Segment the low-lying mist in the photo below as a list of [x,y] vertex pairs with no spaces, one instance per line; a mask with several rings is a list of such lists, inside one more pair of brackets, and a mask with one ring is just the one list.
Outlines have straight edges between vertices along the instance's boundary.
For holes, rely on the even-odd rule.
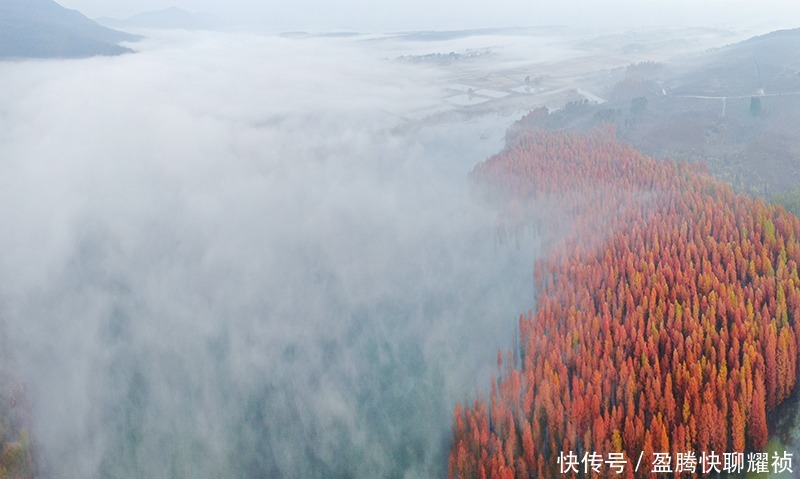
[[532,249],[496,245],[493,213],[470,197],[467,174],[474,164],[501,148],[505,128],[514,119],[491,116],[448,122],[422,121],[413,128],[401,128],[401,113],[430,106],[437,96],[438,71],[382,60],[353,39],[292,39],[207,34],[185,34],[142,42],[140,54],[76,61],[0,63],[0,291],[5,368],[20,378],[31,410],[31,434],[44,478],[222,478],[444,477],[453,404],[471,398],[487,381],[497,349],[510,344],[518,314],[530,306]]

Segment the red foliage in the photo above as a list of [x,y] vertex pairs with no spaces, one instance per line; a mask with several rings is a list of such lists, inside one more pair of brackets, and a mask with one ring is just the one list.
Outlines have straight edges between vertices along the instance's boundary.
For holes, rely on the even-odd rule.
[[[499,208],[498,238],[520,235],[532,227],[545,236],[550,251],[535,267],[537,310],[520,318],[520,365],[503,362],[504,370],[492,389],[489,412],[481,400],[470,408],[456,408],[449,474],[451,478],[560,477],[558,453],[624,452],[630,470],[642,451],[662,452],[711,451],[722,452],[764,448],[767,436],[766,413],[789,395],[795,385],[800,306],[800,280],[798,276],[800,221],[780,207],[740,195],[696,166],[649,158],[616,140],[609,129],[586,134],[534,131],[520,136],[512,146],[478,165],[472,173],[476,183]],[[605,466],[597,477],[618,477]],[[648,477],[651,469],[644,466],[636,477]]]

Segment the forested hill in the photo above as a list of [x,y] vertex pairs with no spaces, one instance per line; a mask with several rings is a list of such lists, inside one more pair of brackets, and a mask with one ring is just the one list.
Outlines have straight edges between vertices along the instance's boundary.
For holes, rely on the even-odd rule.
[[631,143],[642,152],[658,158],[667,156],[684,161],[705,162],[713,175],[732,184],[736,190],[780,201],[800,215],[799,162],[800,140],[796,127],[800,117],[800,29],[776,31],[690,56],[678,56],[664,62],[642,61],[617,70],[593,87],[598,96],[608,100],[599,104],[585,99],[571,102],[554,114],[529,116],[525,125],[557,129],[587,130],[602,123],[614,123],[620,138]]
[[762,94],[769,95],[778,95],[797,92],[800,87],[800,59],[797,54],[800,44],[800,29],[776,31],[712,50],[695,58],[674,62],[664,76],[665,86],[670,87],[672,95],[687,95],[723,97],[749,96]]
[[118,44],[121,42],[138,40],[140,37],[101,26],[77,11],[64,8],[52,0],[0,0],[0,58],[78,58],[99,55],[116,55],[133,51]]
[[[533,225],[565,231],[551,242],[550,253],[535,265],[536,310],[519,318],[520,343],[505,355],[498,354],[498,379],[492,381],[490,398],[456,408],[453,425],[454,437],[449,466],[450,478],[577,477],[573,474],[562,475],[558,458],[571,452],[579,458],[596,451],[606,461],[610,454],[622,454],[623,475],[604,463],[600,473],[591,477],[652,477],[654,453],[669,453],[674,465],[678,453],[715,451],[719,455],[763,450],[769,435],[766,415],[793,392],[797,373],[800,307],[800,220],[780,206],[738,194],[697,166],[647,157],[617,140],[610,128],[586,134],[538,130],[524,133],[507,149],[475,167],[472,175],[479,188],[491,190],[500,212],[499,226],[505,235],[522,234]],[[645,466],[633,472],[641,453]]]

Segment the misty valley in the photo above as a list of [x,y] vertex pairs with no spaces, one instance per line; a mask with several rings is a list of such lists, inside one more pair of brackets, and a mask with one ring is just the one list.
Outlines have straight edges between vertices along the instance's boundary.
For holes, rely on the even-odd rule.
[[[0,0],[0,428],[0,478],[444,478],[459,479],[715,477],[792,478],[800,468],[800,412],[796,390],[800,336],[800,136],[800,29],[535,27],[390,31],[384,34],[349,31],[236,31],[214,18],[174,8],[123,18],[90,18],[48,0]],[[727,462],[703,462],[712,450]],[[765,453],[766,469],[750,469]]]

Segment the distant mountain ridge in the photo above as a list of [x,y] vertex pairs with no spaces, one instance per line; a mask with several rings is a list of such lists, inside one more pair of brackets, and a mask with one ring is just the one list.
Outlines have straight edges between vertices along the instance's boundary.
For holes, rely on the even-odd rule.
[[218,27],[218,22],[210,16],[185,10],[175,7],[170,7],[165,9],[140,13],[125,19],[110,18],[108,17],[97,18],[96,21],[103,25],[113,28],[141,28],[174,29],[194,30],[213,29]]
[[140,36],[114,30],[100,25],[77,11],[65,8],[51,0],[0,0],[0,58],[80,58],[98,55],[117,55],[133,51],[118,44],[121,42],[139,40]]

